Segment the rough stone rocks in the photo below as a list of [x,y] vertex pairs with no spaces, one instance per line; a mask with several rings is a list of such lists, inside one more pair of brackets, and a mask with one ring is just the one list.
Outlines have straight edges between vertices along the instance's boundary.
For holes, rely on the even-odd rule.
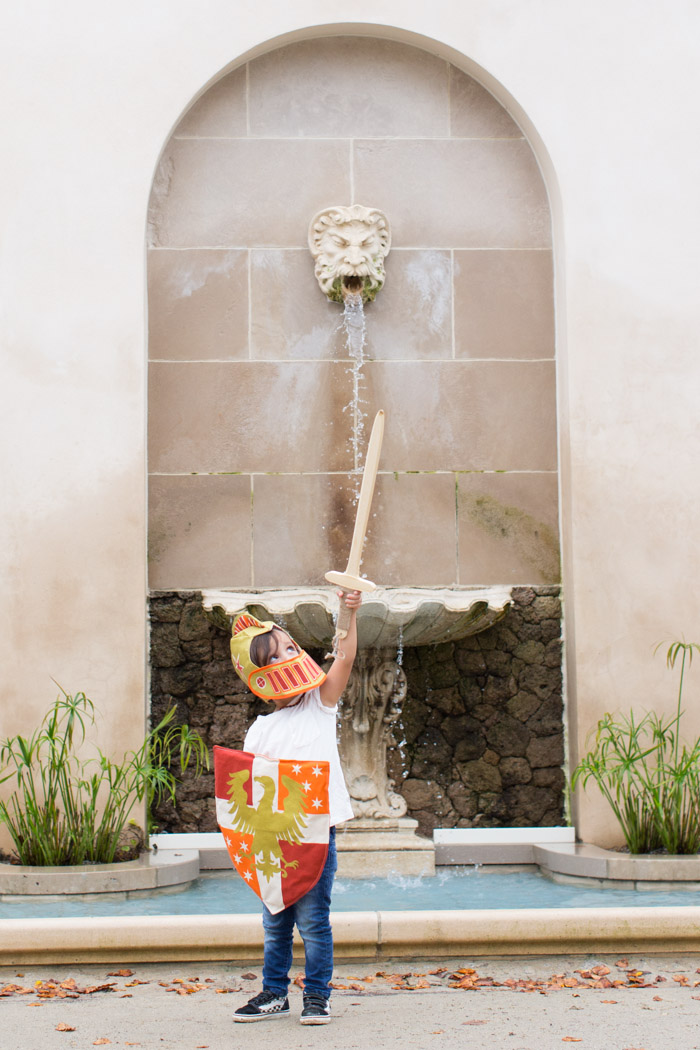
[[[514,588],[512,605],[503,620],[479,635],[434,647],[406,648],[403,665],[409,688],[394,734],[397,744],[388,750],[388,772],[408,802],[408,815],[418,819],[421,832],[430,835],[434,827],[553,825],[564,821],[564,799],[561,649],[561,608],[558,587]],[[177,706],[177,719],[198,728],[208,745],[240,747],[250,722],[270,708],[247,691],[230,664],[228,633],[211,624],[201,610],[201,596],[194,592],[155,593],[151,598],[152,720],[160,718],[170,706]],[[174,807],[164,803],[156,812],[156,821],[163,830],[199,831],[216,830],[212,777],[196,779],[187,773]]]

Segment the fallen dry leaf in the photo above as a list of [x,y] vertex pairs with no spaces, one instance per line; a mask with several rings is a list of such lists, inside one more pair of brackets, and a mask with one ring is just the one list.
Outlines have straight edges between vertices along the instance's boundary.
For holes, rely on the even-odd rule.
[[659,1002],[663,1001],[662,997],[658,996],[654,996],[653,999],[653,1001]]
[[461,1023],[464,1025],[482,1025],[488,1023],[487,1021],[483,1020],[469,1020]]
[[241,979],[244,980],[253,980],[257,979],[257,975],[256,974],[251,972],[247,972],[247,973],[241,975]]
[[92,1045],[106,1045],[111,1043],[110,1039],[105,1037],[101,1037],[94,1041]]
[[67,1032],[72,1032],[76,1030],[75,1027],[69,1025],[63,1022],[59,1022],[54,1030],[58,1031]]
[[617,1004],[618,1001],[614,1000],[601,1000],[601,1003],[606,1004]]
[[124,993],[119,996],[121,998],[131,998],[133,997],[131,993]]
[[627,958],[622,958],[615,963],[616,967],[623,969],[628,969],[629,963]]
[[125,983],[125,987],[132,987],[140,985],[146,985],[150,983],[150,981],[136,979]]
[[16,994],[20,995],[33,993],[34,989],[14,984],[9,984],[0,988],[0,997],[5,996],[10,996]]
[[430,1033],[432,1034],[444,1034],[444,1030],[435,1030]]
[[109,977],[128,977],[133,976],[133,971],[129,969],[121,969],[121,970],[110,972],[106,975]]

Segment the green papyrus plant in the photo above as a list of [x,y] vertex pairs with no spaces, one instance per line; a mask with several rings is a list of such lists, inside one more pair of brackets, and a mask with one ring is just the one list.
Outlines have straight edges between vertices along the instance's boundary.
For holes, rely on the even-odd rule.
[[691,666],[694,652],[700,652],[699,644],[676,641],[670,645],[666,655],[667,666],[673,670],[680,657],[680,676],[675,716],[665,718],[649,711],[638,719],[633,712],[615,716],[608,713],[599,721],[593,737],[593,745],[574,770],[572,776],[572,789],[580,782],[584,788],[593,780],[608,802],[621,826],[630,852],[636,854],[664,849],[671,854],[694,854],[700,850],[700,738],[690,746],[681,739],[682,699],[686,668]]
[[19,863],[41,866],[112,862],[118,855],[120,840],[135,806],[146,800],[147,812],[166,795],[174,802],[177,779],[170,767],[178,766],[181,773],[193,762],[196,776],[210,766],[206,746],[197,732],[184,725],[173,725],[174,707],[147,733],[139,750],[126,752],[121,762],[115,762],[96,747],[85,757],[77,751],[85,746],[87,730],[95,724],[95,707],[82,691],[72,696],[62,691],[30,738],[17,735],[0,743],[0,784],[15,781],[14,790],[0,804],[0,821],[7,826]]

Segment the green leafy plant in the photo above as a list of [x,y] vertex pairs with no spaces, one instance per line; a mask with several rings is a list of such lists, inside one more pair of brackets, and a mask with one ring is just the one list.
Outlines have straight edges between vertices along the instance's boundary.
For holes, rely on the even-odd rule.
[[0,784],[15,780],[15,788],[4,802],[0,798],[0,822],[7,825],[19,863],[42,866],[114,862],[135,806],[145,800],[148,811],[165,796],[174,801],[178,781],[170,767],[178,765],[181,774],[193,761],[196,776],[209,766],[208,752],[199,734],[185,725],[173,725],[176,708],[171,708],[147,734],[139,750],[126,752],[121,762],[114,762],[97,747],[84,758],[82,753],[88,729],[95,724],[95,707],[83,692],[71,696],[61,689],[61,694],[51,706],[40,725],[28,739],[20,735],[5,739],[0,746]]
[[664,718],[651,711],[637,719],[634,714],[613,716],[607,712],[598,723],[591,748],[572,772],[572,789],[579,781],[584,788],[593,780],[608,802],[621,826],[630,852],[636,854],[664,849],[671,854],[694,854],[700,850],[700,738],[689,746],[681,739],[682,699],[686,668],[691,666],[694,652],[700,652],[699,644],[676,641],[671,644],[666,654],[667,668],[674,669],[680,657],[680,675],[676,712],[673,717]]

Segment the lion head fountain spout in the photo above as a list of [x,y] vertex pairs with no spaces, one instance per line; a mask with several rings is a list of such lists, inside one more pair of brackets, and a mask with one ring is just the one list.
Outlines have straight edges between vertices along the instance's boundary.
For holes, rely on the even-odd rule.
[[315,274],[322,291],[330,300],[341,303],[350,295],[360,295],[363,301],[373,301],[383,285],[385,279],[384,260],[390,249],[391,237],[387,218],[380,210],[359,205],[328,207],[314,217],[309,228],[309,247],[315,262]]

